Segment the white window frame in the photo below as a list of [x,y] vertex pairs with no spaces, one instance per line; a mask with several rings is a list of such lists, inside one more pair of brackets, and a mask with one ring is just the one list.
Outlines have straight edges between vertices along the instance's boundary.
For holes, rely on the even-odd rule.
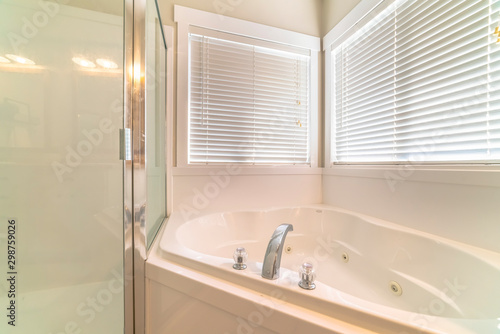
[[[320,38],[265,25],[176,5],[174,5],[174,20],[177,24],[177,147],[177,167],[204,168],[213,168],[213,165],[188,164],[189,94],[189,34],[192,27],[202,28],[239,35],[256,39],[298,47],[310,50],[311,54],[310,93],[310,118],[309,141],[311,155],[310,160],[310,165],[280,165],[280,170],[291,168],[305,168],[318,167],[318,137],[319,126],[318,122],[319,66]],[[255,165],[247,168],[267,168],[274,165]]]
[[373,17],[392,4],[396,0],[361,0],[340,22],[323,37],[324,64],[325,78],[325,122],[324,126],[325,132],[325,145],[324,150],[325,164],[324,175],[384,179],[389,183],[409,180],[419,182],[426,182],[471,185],[488,186],[500,186],[500,163],[486,163],[482,164],[472,163],[457,163],[453,164],[408,162],[372,163],[334,164],[333,159],[333,151],[332,138],[334,138],[333,113],[332,97],[334,93],[333,89],[331,72],[333,60],[331,56],[334,48],[348,37],[347,32],[368,17]]

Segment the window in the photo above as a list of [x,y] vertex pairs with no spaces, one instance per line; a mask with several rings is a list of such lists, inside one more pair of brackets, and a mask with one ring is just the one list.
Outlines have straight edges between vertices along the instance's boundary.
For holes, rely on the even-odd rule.
[[189,163],[219,163],[236,162],[256,164],[271,164],[275,163],[294,164],[309,164],[309,71],[310,55],[284,51],[195,34],[190,34],[190,96],[189,119]]
[[329,43],[331,97],[330,106],[332,112],[331,159],[332,163],[380,163],[431,162],[498,162],[500,158],[500,48],[498,31],[500,6],[500,0],[450,1],[429,0],[425,1],[386,0],[377,8],[378,14],[368,15],[339,39]]
[[[221,21],[218,15],[202,12],[204,16],[216,18],[207,27],[199,21],[188,23],[185,29],[179,29],[179,39],[185,39],[187,60],[184,69],[181,63],[179,75],[186,73],[185,87],[188,93],[181,91],[178,99],[187,100],[185,105],[181,102],[178,114],[185,108],[187,116],[181,123],[181,127],[187,127],[187,131],[177,133],[186,137],[181,139],[180,150],[186,150],[185,162],[181,157],[181,164],[191,165],[235,163],[253,165],[314,165],[317,148],[317,129],[317,51],[305,45],[296,45],[292,43],[269,39],[264,33],[256,37],[251,29],[244,34],[239,31],[230,31],[231,26],[243,24],[241,20],[225,18],[223,27],[212,27],[213,22]],[[181,7],[176,7],[176,15],[180,12],[201,12]],[[264,29],[262,25],[252,24],[257,30]],[[319,39],[310,37],[318,47]],[[264,27],[271,30],[277,28]],[[285,32],[292,35],[297,33]]]

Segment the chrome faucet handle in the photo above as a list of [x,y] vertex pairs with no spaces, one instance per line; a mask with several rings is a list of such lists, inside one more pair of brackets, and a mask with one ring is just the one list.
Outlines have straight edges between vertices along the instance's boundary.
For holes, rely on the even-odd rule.
[[233,264],[233,268],[237,270],[243,270],[247,268],[246,262],[248,258],[248,255],[245,248],[238,247],[235,251],[233,255],[233,258],[235,262],[235,264]]
[[298,284],[301,288],[309,290],[315,289],[316,286],[314,282],[316,275],[312,264],[306,262],[302,264],[301,268],[299,270],[300,281]]

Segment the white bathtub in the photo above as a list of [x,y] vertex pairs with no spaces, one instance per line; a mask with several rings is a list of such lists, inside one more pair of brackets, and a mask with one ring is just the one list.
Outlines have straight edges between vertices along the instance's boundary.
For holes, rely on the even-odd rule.
[[[173,214],[159,238],[147,262],[149,333],[385,333],[500,333],[500,254],[476,248],[341,209],[323,205],[305,207],[211,214],[187,221],[179,214]],[[276,227],[284,223],[293,224],[294,230],[288,234],[282,256],[280,279],[270,281],[261,277],[262,263],[269,239]],[[317,274],[316,290],[304,290],[299,287],[297,270],[303,262],[313,263]],[[233,252],[238,247],[245,247],[248,253],[248,269],[240,271],[233,269]],[[393,292],[394,282],[398,283],[401,294]]]

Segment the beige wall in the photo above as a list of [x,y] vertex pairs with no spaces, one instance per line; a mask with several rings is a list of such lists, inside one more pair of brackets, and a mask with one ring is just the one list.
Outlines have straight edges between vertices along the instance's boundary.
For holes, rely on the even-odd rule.
[[322,37],[326,35],[329,31],[345,17],[361,0],[322,0],[322,5],[321,16],[320,21],[321,25],[320,29]]
[[173,6],[174,4],[220,14],[276,27],[290,30],[315,36],[322,37],[347,15],[361,0],[159,0],[159,5],[164,25],[174,25],[173,18]]
[[175,4],[245,20],[320,37],[321,30],[318,18],[320,16],[322,0],[158,0],[163,24],[170,25],[174,25],[173,18],[173,7]]

